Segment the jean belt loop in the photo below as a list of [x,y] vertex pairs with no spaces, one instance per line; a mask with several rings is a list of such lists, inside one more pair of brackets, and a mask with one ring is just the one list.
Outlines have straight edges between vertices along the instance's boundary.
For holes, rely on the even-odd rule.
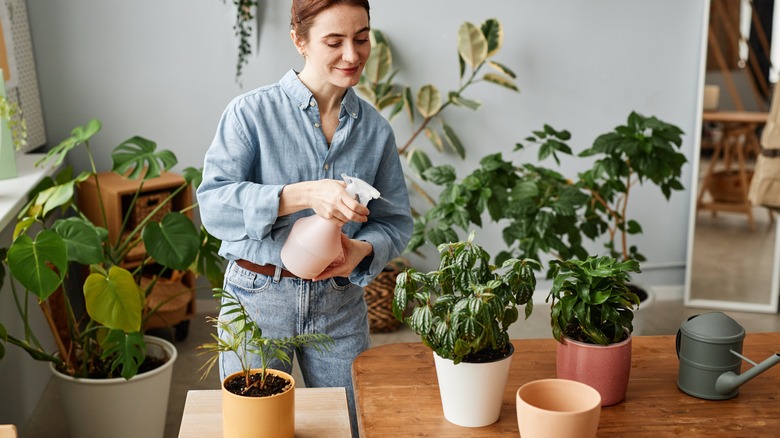
[[275,268],[273,279],[274,284],[275,283],[279,283],[281,278],[282,270],[282,268],[281,267],[277,265]]

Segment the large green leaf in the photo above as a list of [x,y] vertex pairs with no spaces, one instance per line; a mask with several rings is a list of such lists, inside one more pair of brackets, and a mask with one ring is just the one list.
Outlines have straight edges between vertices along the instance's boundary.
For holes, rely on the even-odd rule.
[[13,243],[8,251],[8,263],[10,272],[24,287],[32,292],[41,300],[47,299],[61,284],[67,271],[67,247],[62,238],[55,232],[51,230],[44,230],[38,233],[34,241],[29,235],[21,235]]
[[142,291],[131,273],[125,269],[117,266],[111,266],[107,276],[97,272],[90,274],[84,284],[84,293],[87,312],[91,318],[109,329],[121,330],[125,332],[135,332],[140,331],[144,304],[144,299]]
[[79,217],[70,217],[72,218],[63,219],[56,221],[52,229],[59,234],[66,243],[68,259],[86,265],[101,263],[105,260],[105,254],[103,250],[102,244],[107,236],[107,231],[103,228],[99,228],[89,221]]
[[129,379],[137,374],[139,366],[142,364],[146,357],[146,349],[143,336],[140,332],[133,332],[127,333],[121,330],[110,330],[107,336],[102,340],[101,345],[104,349],[101,358],[106,359],[112,356],[111,371],[114,371],[117,367],[121,366],[121,374],[125,379]]
[[190,219],[186,216],[177,212],[172,212],[165,215],[161,223],[149,222],[143,230],[142,237],[147,251],[155,261],[165,266],[178,270],[187,270],[197,257],[200,244],[198,232]]
[[417,109],[422,116],[427,119],[436,115],[442,107],[441,95],[438,89],[434,85],[428,84],[422,87],[418,92],[417,97]]
[[475,69],[486,60],[488,52],[488,42],[480,29],[471,23],[466,22],[461,25],[458,34],[458,51],[463,60],[474,69]]
[[134,136],[116,147],[112,153],[112,158],[113,164],[112,171],[121,175],[125,175],[129,172],[128,178],[133,179],[150,179],[160,176],[161,172],[169,170],[178,163],[175,156],[172,152],[167,150],[157,151],[157,146],[155,142],[139,136]]
[[91,119],[85,126],[78,126],[73,129],[70,136],[59,144],[50,150],[47,155],[36,163],[37,165],[54,161],[53,165],[58,166],[62,163],[69,152],[80,144],[87,143],[91,137],[101,129],[101,122],[95,119]]

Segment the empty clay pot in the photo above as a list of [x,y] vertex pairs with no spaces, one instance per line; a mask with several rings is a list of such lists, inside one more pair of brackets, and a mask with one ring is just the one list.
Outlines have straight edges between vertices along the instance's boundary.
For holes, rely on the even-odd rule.
[[586,384],[567,379],[543,379],[527,383],[519,388],[516,397],[516,404],[519,430],[521,438],[592,438],[596,436],[600,416],[601,404],[601,397],[598,391]]

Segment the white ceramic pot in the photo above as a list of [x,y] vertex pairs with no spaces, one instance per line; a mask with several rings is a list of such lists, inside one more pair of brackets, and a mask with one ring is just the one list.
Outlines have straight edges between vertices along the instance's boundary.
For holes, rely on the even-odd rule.
[[467,427],[483,427],[496,422],[500,415],[504,393],[508,377],[512,354],[503,359],[494,362],[484,363],[468,363],[462,362],[456,365],[452,360],[442,358],[434,353],[434,357],[444,416],[450,422],[457,425]]
[[145,335],[145,340],[148,354],[158,357],[169,357],[168,361],[157,369],[137,375],[129,380],[122,378],[100,379],[75,378],[60,373],[50,364],[59,392],[68,427],[70,438],[135,438],[139,437],[154,438],[164,436],[165,424],[173,366],[178,352],[172,343],[160,338]]

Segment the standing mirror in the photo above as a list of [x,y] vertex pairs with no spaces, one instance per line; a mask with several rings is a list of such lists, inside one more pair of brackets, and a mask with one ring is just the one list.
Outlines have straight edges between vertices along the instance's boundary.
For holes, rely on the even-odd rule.
[[780,295],[780,222],[771,209],[751,203],[748,196],[757,158],[761,154],[770,134],[766,129],[779,115],[777,102],[769,105],[773,87],[770,81],[771,37],[764,29],[772,29],[773,2],[726,0],[712,0],[708,36],[706,85],[703,95],[702,136],[698,155],[694,155],[694,177],[689,238],[688,265],[684,304],[688,306],[729,310],[777,313]]

